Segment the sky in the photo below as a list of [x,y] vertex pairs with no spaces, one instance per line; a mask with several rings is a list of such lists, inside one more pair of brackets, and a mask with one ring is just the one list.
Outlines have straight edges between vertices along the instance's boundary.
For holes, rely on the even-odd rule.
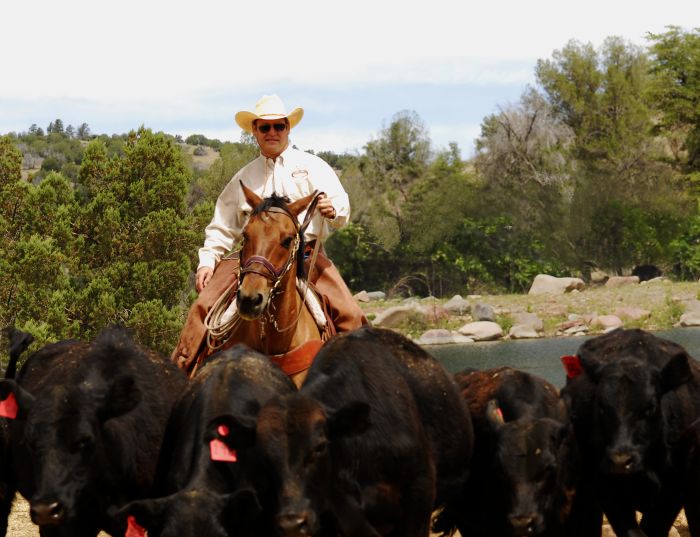
[[696,0],[528,0],[423,0],[355,0],[346,3],[329,0],[250,0],[123,0],[117,3],[97,0],[3,0],[0,15],[0,133],[27,131],[32,123],[44,128],[57,117],[67,126],[87,123],[94,134],[125,133],[142,125],[153,130],[182,135],[199,134],[225,141],[239,141],[241,133],[233,118],[237,110],[251,110],[262,95],[277,93],[288,108],[304,107],[304,119],[292,132],[291,141],[301,149],[358,153],[368,141],[376,139],[396,114],[407,109],[419,114],[437,151],[456,141],[465,158],[472,156],[483,118],[518,100],[528,85],[535,85],[534,69],[538,59],[549,59],[572,39],[600,47],[607,36],[619,36],[638,46],[648,46],[647,33],[663,33],[669,24],[688,29],[700,27],[700,2]]

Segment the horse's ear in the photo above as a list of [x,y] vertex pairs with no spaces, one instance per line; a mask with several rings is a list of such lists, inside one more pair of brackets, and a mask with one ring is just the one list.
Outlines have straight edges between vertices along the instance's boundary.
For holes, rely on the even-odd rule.
[[260,205],[263,201],[261,197],[260,197],[251,190],[244,185],[242,180],[240,180],[240,184],[244,193],[245,198],[250,207],[254,209]]
[[288,204],[288,208],[291,214],[298,217],[301,212],[306,209],[313,200],[315,196],[319,193],[315,190],[313,193],[305,197]]

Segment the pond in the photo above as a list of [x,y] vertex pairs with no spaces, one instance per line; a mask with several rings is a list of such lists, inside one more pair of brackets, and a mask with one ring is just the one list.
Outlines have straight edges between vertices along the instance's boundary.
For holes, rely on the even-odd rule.
[[[528,340],[513,340],[490,342],[482,342],[464,345],[446,345],[425,347],[428,351],[441,361],[450,372],[456,372],[468,367],[478,369],[485,369],[503,366],[511,366],[544,378],[559,388],[563,387],[565,380],[565,373],[560,360],[561,356],[575,354],[580,346],[589,337],[568,337]],[[700,360],[700,328],[680,328],[671,330],[655,332],[655,335],[671,340],[683,346],[691,356]]]

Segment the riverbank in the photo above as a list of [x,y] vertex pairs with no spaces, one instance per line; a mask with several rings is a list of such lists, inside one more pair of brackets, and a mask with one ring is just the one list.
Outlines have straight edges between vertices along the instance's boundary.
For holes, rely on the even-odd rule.
[[[417,340],[427,330],[441,329],[455,332],[468,323],[477,320],[472,314],[477,304],[486,305],[493,309],[494,321],[501,327],[505,338],[519,313],[532,313],[542,321],[539,337],[564,337],[567,324],[580,319],[586,333],[592,335],[603,332],[606,327],[589,321],[606,316],[618,316],[625,328],[640,328],[651,331],[670,329],[678,325],[682,315],[697,307],[700,289],[700,284],[696,282],[673,282],[664,278],[651,281],[612,287],[601,285],[588,287],[580,291],[554,295],[511,294],[507,295],[470,295],[464,298],[470,307],[468,313],[451,312],[443,308],[450,298],[421,298],[378,300],[360,303],[370,322],[374,321],[391,308],[417,302],[428,309],[432,308],[433,314],[423,315],[408,315],[391,328]],[[639,317],[620,315],[624,311],[642,313]]]

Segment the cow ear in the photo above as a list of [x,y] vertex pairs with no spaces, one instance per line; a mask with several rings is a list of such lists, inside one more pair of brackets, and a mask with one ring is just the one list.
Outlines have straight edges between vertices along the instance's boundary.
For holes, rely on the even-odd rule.
[[501,410],[496,399],[492,399],[487,402],[485,414],[487,421],[494,430],[498,430],[505,422],[502,410]]
[[248,416],[220,415],[210,421],[207,427],[204,440],[207,443],[216,438],[222,441],[227,446],[232,449],[237,450],[254,446],[256,441],[256,418]]
[[691,371],[687,353],[683,351],[678,353],[673,356],[660,372],[661,378],[661,389],[663,393],[673,390],[686,383],[692,380],[692,371]]
[[[118,523],[121,527],[128,528],[129,523],[136,524],[147,530],[162,526],[163,521],[167,510],[168,498],[161,498],[159,499],[147,499],[134,501],[129,503],[120,509],[112,516]],[[132,523],[128,520],[132,517]]]
[[134,409],[139,403],[141,399],[141,391],[136,387],[134,378],[130,375],[123,375],[109,381],[109,386],[106,394],[103,398],[97,412],[98,418],[101,422],[120,416]]
[[17,384],[14,380],[8,379],[0,380],[0,416],[10,419],[25,419],[28,413],[30,412],[35,400],[34,396]]
[[370,406],[364,402],[356,401],[348,404],[335,411],[328,413],[328,418],[327,422],[329,438],[333,439],[345,436],[350,436],[362,433],[368,429],[370,425]]

